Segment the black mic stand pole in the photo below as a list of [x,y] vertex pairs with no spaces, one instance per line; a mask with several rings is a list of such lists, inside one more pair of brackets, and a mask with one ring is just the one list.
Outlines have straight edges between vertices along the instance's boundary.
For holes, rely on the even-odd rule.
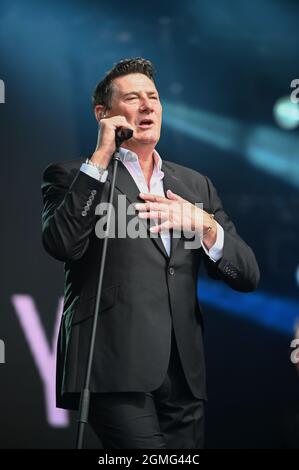
[[118,163],[120,161],[119,148],[122,142],[128,139],[132,136],[133,132],[128,129],[124,129],[116,132],[116,149],[112,157],[113,163],[113,168],[112,179],[110,188],[108,202],[107,225],[106,232],[102,248],[101,255],[98,283],[94,313],[91,332],[88,356],[84,386],[81,392],[80,399],[78,425],[77,430],[76,449],[82,449],[83,445],[85,428],[86,423],[88,423],[88,419],[90,400],[90,384],[91,372],[97,328],[100,302],[101,297],[102,285],[109,234],[113,200]]

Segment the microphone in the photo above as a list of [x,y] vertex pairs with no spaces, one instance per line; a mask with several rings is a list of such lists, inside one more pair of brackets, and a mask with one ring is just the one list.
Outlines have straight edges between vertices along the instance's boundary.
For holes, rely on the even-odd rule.
[[126,140],[130,139],[133,135],[133,130],[126,128],[122,127],[115,129],[115,140],[116,148],[119,149],[120,145]]

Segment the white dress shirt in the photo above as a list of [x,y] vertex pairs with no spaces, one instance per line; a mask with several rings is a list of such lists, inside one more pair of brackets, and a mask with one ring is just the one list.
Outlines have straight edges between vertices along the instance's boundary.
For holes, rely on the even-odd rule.
[[[161,170],[162,160],[156,149],[153,154],[154,158],[154,167],[150,182],[150,191],[141,168],[137,154],[127,149],[120,147],[120,157],[121,161],[131,175],[141,193],[150,193],[166,197],[164,192],[163,183],[164,172]],[[209,251],[201,241],[202,247],[211,260],[215,262],[219,260],[223,255],[224,235],[224,231],[220,224],[216,221],[217,227],[217,234],[215,243]],[[82,163],[80,170],[92,177],[99,180],[99,176],[97,168],[85,163]],[[169,256],[170,256],[171,239],[169,230],[162,230],[160,234],[162,241]]]

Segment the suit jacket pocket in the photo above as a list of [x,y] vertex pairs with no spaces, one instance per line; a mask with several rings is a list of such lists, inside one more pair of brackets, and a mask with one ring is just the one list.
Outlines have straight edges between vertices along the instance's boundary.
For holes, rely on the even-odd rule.
[[[92,317],[94,315],[94,311],[96,300],[96,295],[89,296],[91,297],[80,299],[80,300],[76,310],[75,309],[74,315],[72,321],[72,325],[77,324],[87,319]],[[116,302],[118,294],[118,290],[119,284],[112,286],[108,287],[102,290],[100,305],[100,314],[105,311],[111,308]]]

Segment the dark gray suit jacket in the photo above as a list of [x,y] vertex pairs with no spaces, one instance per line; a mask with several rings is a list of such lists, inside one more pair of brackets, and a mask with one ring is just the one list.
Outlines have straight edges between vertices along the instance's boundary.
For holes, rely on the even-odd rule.
[[[224,228],[224,246],[223,257],[216,263],[210,260],[201,247],[197,249],[185,249],[185,237],[171,239],[171,253],[169,257],[160,238],[109,238],[91,383],[91,392],[141,391],[146,393],[160,387],[166,373],[169,359],[171,340],[171,328],[173,324],[180,356],[187,381],[195,397],[206,399],[205,368],[202,334],[202,313],[197,297],[197,279],[200,262],[204,261],[208,274],[214,279],[222,280],[235,290],[247,292],[256,289],[259,279],[259,270],[253,251],[238,235],[234,225],[222,208],[221,202],[210,180],[198,172],[168,161],[162,161],[164,191],[170,189],[191,203],[202,202],[204,210],[215,215],[215,220]],[[58,343],[57,358],[57,407],[76,408],[78,404],[78,395],[83,385],[90,331],[95,300],[102,240],[95,235],[95,225],[99,218],[94,211],[100,201],[107,200],[112,171],[110,164],[108,181],[104,184],[78,170],[84,159],[49,166],[45,171],[42,185],[43,201],[43,243],[45,248],[53,257],[64,262],[65,276],[64,307]],[[133,179],[123,164],[119,163],[114,204],[117,215],[118,194],[125,194],[127,205],[139,201],[139,191]],[[127,220],[135,216],[128,215]]]

